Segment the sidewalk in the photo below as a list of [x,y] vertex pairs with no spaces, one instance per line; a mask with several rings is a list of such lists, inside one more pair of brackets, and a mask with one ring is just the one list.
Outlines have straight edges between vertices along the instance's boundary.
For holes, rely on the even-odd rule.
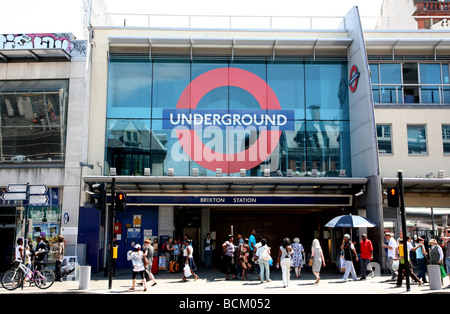
[[30,293],[49,294],[55,293],[62,294],[147,294],[151,295],[168,294],[205,295],[215,295],[226,294],[231,296],[242,295],[301,294],[311,295],[320,294],[420,294],[441,293],[450,294],[449,281],[448,277],[444,278],[443,290],[430,290],[429,284],[419,285],[411,281],[410,291],[406,291],[406,283],[400,288],[396,287],[396,281],[389,281],[391,275],[384,275],[364,280],[341,282],[342,274],[330,271],[322,273],[320,282],[315,285],[315,278],[310,271],[304,270],[301,278],[295,278],[295,274],[291,271],[291,279],[288,287],[284,289],[281,277],[281,270],[271,270],[271,282],[260,283],[257,274],[250,274],[247,280],[225,280],[225,276],[217,270],[210,271],[202,270],[197,270],[198,280],[189,277],[187,282],[182,281],[182,273],[173,274],[163,271],[154,276],[158,284],[152,287],[150,282],[145,293],[142,286],[136,285],[136,291],[130,291],[131,283],[131,270],[119,269],[117,277],[112,278],[112,289],[108,289],[110,280],[102,274],[92,274],[88,290],[79,290],[79,281],[71,281],[55,282],[50,288],[42,290],[34,286],[25,286],[23,290],[19,288],[13,291],[9,291],[0,286],[0,294]]

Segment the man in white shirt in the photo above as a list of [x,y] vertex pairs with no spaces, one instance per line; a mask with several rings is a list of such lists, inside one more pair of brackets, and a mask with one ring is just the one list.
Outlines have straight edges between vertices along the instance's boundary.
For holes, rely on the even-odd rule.
[[385,233],[385,237],[388,243],[386,246],[386,244],[382,244],[383,247],[388,249],[388,254],[386,264],[387,268],[389,269],[392,274],[391,280],[396,280],[397,276],[397,271],[393,269],[393,265],[395,257],[395,252],[397,245],[397,243],[390,233]]

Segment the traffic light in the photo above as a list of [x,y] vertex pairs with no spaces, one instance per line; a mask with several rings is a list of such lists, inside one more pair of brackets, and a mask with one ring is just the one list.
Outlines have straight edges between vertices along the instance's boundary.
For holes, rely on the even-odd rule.
[[101,211],[105,211],[106,209],[106,185],[103,181],[102,183],[93,184],[91,187],[92,190],[90,194],[91,196],[91,206]]
[[126,193],[121,192],[117,192],[115,196],[115,210],[118,211],[125,211],[126,209]]
[[388,202],[388,206],[391,207],[399,207],[399,192],[397,187],[391,187],[387,189]]

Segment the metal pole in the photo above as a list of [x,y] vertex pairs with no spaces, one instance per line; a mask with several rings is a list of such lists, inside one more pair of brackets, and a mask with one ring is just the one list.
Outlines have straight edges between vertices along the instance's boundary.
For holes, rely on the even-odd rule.
[[109,285],[108,289],[112,289],[112,284],[113,270],[112,266],[113,258],[113,249],[114,227],[115,205],[115,179],[113,176],[112,180],[111,191],[111,203],[109,217],[110,236],[109,247],[109,261],[108,265],[109,279]]
[[410,281],[409,274],[410,276],[409,265],[409,259],[407,247],[407,239],[406,218],[404,198],[403,174],[403,172],[402,171],[398,171],[398,180],[400,200],[400,207],[402,224],[403,240],[403,250],[405,270],[406,287],[406,291],[410,291]]

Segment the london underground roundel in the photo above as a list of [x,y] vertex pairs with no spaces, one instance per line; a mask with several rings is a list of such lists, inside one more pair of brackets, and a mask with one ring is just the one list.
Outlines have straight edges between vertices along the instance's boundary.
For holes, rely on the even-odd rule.
[[[257,166],[269,157],[277,146],[281,135],[282,130],[276,130],[266,129],[261,131],[256,141],[246,149],[240,152],[224,153],[216,151],[205,145],[195,129],[177,129],[176,132],[180,143],[184,151],[188,154],[190,158],[201,166],[213,171],[220,167],[224,173],[234,173],[239,172],[241,168],[249,170]],[[216,88],[227,86],[239,87],[251,94],[258,102],[262,112],[266,110],[276,110],[280,111],[281,107],[278,99],[271,87],[262,79],[258,76],[248,71],[242,69],[230,67],[231,68],[220,68],[209,71],[195,78],[184,90],[179,98],[176,108],[179,110],[187,109],[194,110],[197,106],[200,100],[209,92]],[[227,118],[234,119],[239,119],[240,125],[244,125],[249,124],[252,117],[250,114],[240,116],[228,114]],[[215,118],[216,114],[210,114],[210,117]],[[223,121],[218,117],[216,121]]]

